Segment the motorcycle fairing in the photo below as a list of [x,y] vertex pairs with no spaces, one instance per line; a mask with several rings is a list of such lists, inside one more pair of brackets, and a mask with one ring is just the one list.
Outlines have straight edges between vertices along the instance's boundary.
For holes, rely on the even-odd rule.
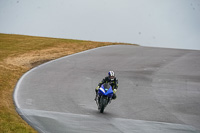
[[105,86],[103,84],[99,89],[99,90],[98,94],[101,95],[112,97],[113,93],[112,87],[110,86],[109,85],[109,89],[103,87]]

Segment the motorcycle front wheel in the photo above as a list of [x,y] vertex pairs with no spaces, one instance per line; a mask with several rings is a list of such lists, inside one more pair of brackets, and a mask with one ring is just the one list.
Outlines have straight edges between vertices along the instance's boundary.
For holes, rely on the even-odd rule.
[[100,100],[100,105],[99,103],[100,107],[100,113],[103,113],[106,106],[108,102],[106,98],[105,97],[101,97]]

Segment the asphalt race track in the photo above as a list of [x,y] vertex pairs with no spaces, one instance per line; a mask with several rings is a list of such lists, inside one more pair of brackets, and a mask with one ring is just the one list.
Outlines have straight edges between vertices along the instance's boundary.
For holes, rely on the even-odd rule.
[[[33,127],[40,132],[65,133],[87,133],[92,132],[101,133],[105,132],[118,133],[200,133],[200,51],[171,49],[143,47],[127,45],[117,45],[98,48],[65,57],[46,63],[35,68],[23,75],[16,86],[14,94],[14,99],[18,113]],[[117,99],[112,101],[107,107],[103,114],[99,113],[94,99],[95,95],[94,89],[97,85],[107,74],[109,70],[114,70],[119,81],[119,87],[117,93]]]

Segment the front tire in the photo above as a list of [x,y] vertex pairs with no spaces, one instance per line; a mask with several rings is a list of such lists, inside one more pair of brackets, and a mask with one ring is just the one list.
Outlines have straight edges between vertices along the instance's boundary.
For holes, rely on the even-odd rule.
[[104,111],[104,107],[102,106],[100,110],[100,113],[103,113]]
[[103,113],[105,108],[107,104],[107,99],[103,97],[101,97],[100,102],[100,113]]

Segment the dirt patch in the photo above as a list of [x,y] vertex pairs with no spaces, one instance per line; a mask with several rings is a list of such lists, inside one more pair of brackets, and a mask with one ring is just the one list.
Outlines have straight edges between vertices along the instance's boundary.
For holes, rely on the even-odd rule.
[[9,57],[4,60],[5,64],[10,65],[12,65],[25,68],[31,68],[43,63],[51,60],[60,57],[71,54],[75,53],[71,51],[66,48],[49,48],[51,49],[47,49],[38,51],[34,51],[27,53],[16,56],[12,55],[14,56]]

